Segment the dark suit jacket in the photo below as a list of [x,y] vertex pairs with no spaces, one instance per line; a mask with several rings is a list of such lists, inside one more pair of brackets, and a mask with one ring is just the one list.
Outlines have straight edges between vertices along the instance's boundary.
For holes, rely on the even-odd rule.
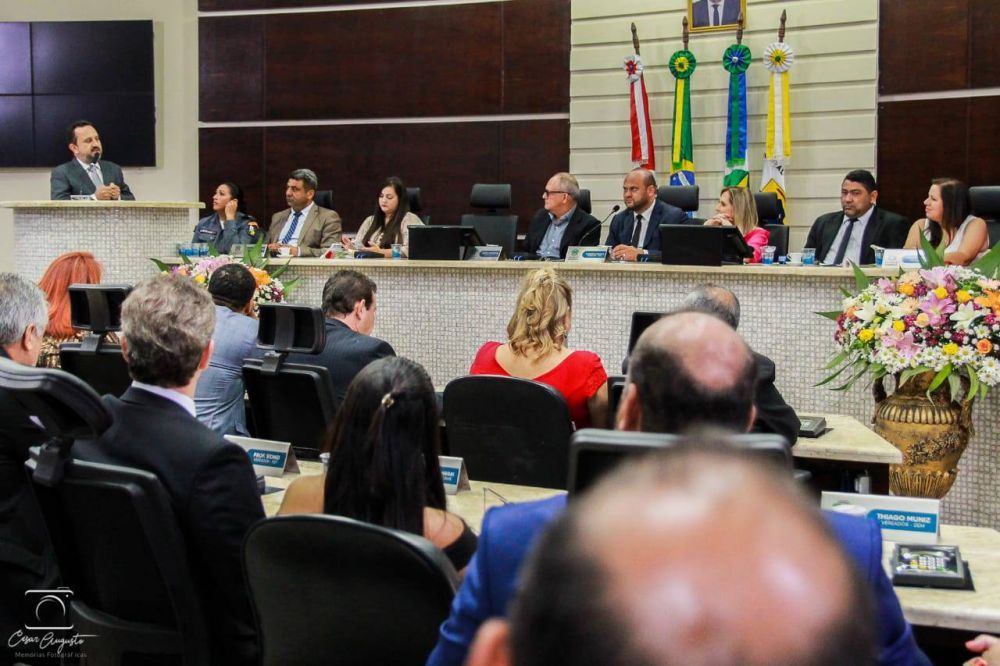
[[360,371],[370,363],[381,358],[395,355],[395,351],[389,343],[374,337],[355,332],[342,322],[335,319],[327,319],[325,324],[326,336],[325,345],[319,354],[314,355],[295,353],[288,355],[287,362],[323,366],[328,369],[338,404],[343,402],[349,384]]
[[[539,501],[509,504],[489,510],[484,517],[477,551],[468,567],[462,584],[452,603],[450,615],[441,626],[438,643],[427,662],[428,666],[461,665],[480,625],[488,618],[506,616],[509,602],[515,594],[518,573],[535,540],[545,527],[565,509],[566,495]],[[828,512],[823,513],[837,538],[872,590],[878,616],[879,665],[905,666],[930,664],[917,646],[910,626],[903,616],[898,599],[881,565],[882,541],[879,526],[872,520]]]
[[[874,250],[869,246],[873,244],[888,248],[903,248],[911,223],[900,215],[876,206],[866,226],[862,241],[861,264],[875,264]],[[810,230],[804,247],[816,248],[816,262],[821,263],[831,249],[836,236],[844,219],[844,213],[839,211],[820,216],[814,222]]]
[[[711,24],[709,14],[710,9],[708,0],[696,0],[692,5],[692,28],[709,27]],[[723,8],[721,20],[723,24],[734,24],[738,22],[741,5],[739,0],[728,0]]]
[[[601,222],[578,206],[568,221],[560,245],[560,257],[564,259],[569,247],[583,244],[591,246],[597,245],[600,240],[600,231],[593,231]],[[524,245],[525,251],[533,253],[537,253],[544,237],[551,223],[549,213],[543,208],[536,213],[531,221]],[[590,234],[585,243],[579,241],[588,233]]]
[[[299,236],[299,256],[319,257],[334,243],[340,241],[342,226],[341,219],[337,212],[322,207],[314,203],[306,219],[300,222],[302,226]],[[282,230],[292,212],[290,208],[274,214],[268,232],[267,243],[279,243]]]
[[254,619],[243,573],[241,552],[243,539],[250,526],[264,517],[262,504],[256,488],[255,474],[245,451],[204,426],[179,405],[165,398],[131,386],[120,399],[107,395],[103,399],[113,415],[113,425],[96,440],[76,442],[72,449],[73,457],[98,462],[132,467],[153,472],[164,486],[187,544],[192,572],[195,576],[207,622],[214,663],[256,664],[258,657]]
[[[642,249],[647,250],[651,261],[658,260],[661,254],[659,224],[686,224],[689,219],[684,211],[657,199],[650,215],[651,219],[641,244]],[[609,235],[605,243],[612,248],[620,244],[629,245],[634,230],[635,214],[633,210],[627,209],[618,214],[612,219]]]
[[795,444],[801,423],[794,410],[785,401],[775,385],[775,363],[767,357],[756,352],[752,352],[757,364],[756,396],[755,405],[757,409],[756,419],[753,426],[753,432],[775,433],[784,437],[790,446]]
[[[92,195],[96,192],[96,188],[89,175],[80,165],[75,158],[53,169],[50,176],[50,199],[55,200],[69,200],[71,195]],[[99,162],[104,185],[117,184],[121,191],[121,200],[135,200],[134,195],[125,181],[121,167],[114,163],[103,159]]]

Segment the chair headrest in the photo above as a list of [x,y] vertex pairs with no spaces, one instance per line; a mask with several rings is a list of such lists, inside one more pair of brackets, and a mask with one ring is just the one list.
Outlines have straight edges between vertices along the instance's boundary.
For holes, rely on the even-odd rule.
[[82,380],[64,371],[25,366],[8,359],[0,358],[0,387],[10,393],[25,409],[27,413],[37,418],[51,437],[67,439],[93,439],[105,431],[112,423],[112,416],[96,392]]
[[418,213],[422,211],[422,206],[421,187],[406,187],[410,211],[414,213]]
[[768,220],[776,220],[779,214],[778,203],[778,196],[773,192],[758,192],[753,194],[757,210],[758,217],[761,222]]
[[470,197],[470,206],[477,208],[483,208],[494,210],[501,208],[509,208],[511,205],[511,184],[488,184],[478,183],[473,185]]
[[325,190],[317,190],[314,197],[314,202],[320,207],[333,210],[333,196],[332,189],[327,189]]
[[1000,219],[1000,186],[978,186],[969,188],[969,194],[970,204],[973,214],[983,218],[995,220]]
[[272,303],[260,305],[257,347],[282,353],[292,352],[308,354],[318,354],[325,346],[325,319],[321,308],[283,303]]
[[71,315],[71,324],[74,329],[91,331],[99,334],[121,330],[121,309],[124,301],[132,290],[131,285],[99,284],[72,284],[68,287]]
[[591,195],[590,190],[581,188],[580,190],[580,194],[577,200],[577,204],[582,210],[588,214],[592,212]]
[[690,185],[686,186],[662,186],[657,189],[657,198],[665,203],[676,207],[686,212],[696,211],[699,207],[699,200],[700,188],[696,185]]

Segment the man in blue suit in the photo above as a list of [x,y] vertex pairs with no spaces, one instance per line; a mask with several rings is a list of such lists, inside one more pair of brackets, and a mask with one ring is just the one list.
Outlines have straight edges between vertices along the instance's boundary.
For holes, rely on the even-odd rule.
[[692,5],[692,27],[697,28],[724,26],[738,23],[741,6],[741,0],[696,0]]
[[657,185],[653,171],[636,167],[625,176],[623,187],[623,200],[627,208],[612,219],[609,234],[605,244],[611,247],[611,255],[614,259],[630,261],[658,261],[661,255],[659,225],[664,224],[685,224],[688,220],[687,215],[681,210],[657,199]]
[[112,162],[102,159],[102,144],[98,133],[93,124],[85,120],[78,120],[71,124],[67,130],[68,147],[74,158],[52,170],[50,178],[50,199],[55,200],[68,200],[73,195],[85,195],[97,200],[134,200],[135,198],[125,181],[121,167]]
[[[746,431],[754,419],[756,365],[748,347],[734,330],[719,319],[703,313],[683,312],[664,316],[644,332],[633,351],[627,382],[615,424],[618,430],[657,432],[681,432],[700,425],[710,425],[736,432]],[[442,625],[438,644],[428,660],[428,666],[461,665],[480,625],[489,618],[505,615],[517,582],[517,574],[536,537],[563,511],[566,498],[558,497],[538,502],[508,505],[485,514],[478,549],[467,570],[465,579],[452,605],[451,614]],[[831,514],[828,519],[846,549],[854,558],[876,596],[879,621],[878,633],[881,664],[926,664],[926,658],[919,651],[890,584],[881,567],[881,537],[878,527],[859,519]]]

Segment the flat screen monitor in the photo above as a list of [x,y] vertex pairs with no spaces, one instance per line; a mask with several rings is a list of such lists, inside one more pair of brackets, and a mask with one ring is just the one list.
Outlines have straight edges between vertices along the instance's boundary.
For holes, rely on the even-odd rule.
[[674,265],[692,265],[719,266],[725,263],[742,263],[743,258],[752,257],[754,252],[746,243],[737,227],[727,226],[668,225],[659,226],[661,237],[661,260],[663,264]]
[[474,227],[466,225],[422,225],[409,228],[409,259],[414,260],[461,260],[471,254],[471,249],[478,245],[484,244]]
[[661,318],[666,313],[658,312],[635,311],[632,315],[630,333],[627,354],[630,354],[634,348],[636,343],[643,332],[651,325]]

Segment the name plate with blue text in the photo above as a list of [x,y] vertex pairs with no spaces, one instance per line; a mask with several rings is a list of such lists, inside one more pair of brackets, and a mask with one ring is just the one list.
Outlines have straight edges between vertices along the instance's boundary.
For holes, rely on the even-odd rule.
[[295,454],[289,442],[284,442],[231,435],[226,435],[225,439],[238,445],[246,451],[256,474],[260,475],[281,477],[285,472],[299,473],[299,468]]
[[896,267],[905,268],[921,268],[920,251],[915,249],[886,249],[883,255],[882,268]]
[[485,246],[475,246],[472,254],[468,260],[473,261],[498,261],[502,253],[503,249],[501,245],[487,245]]
[[441,468],[442,477],[446,492],[448,494],[454,495],[460,490],[470,490],[469,480],[466,468],[464,464],[464,459],[460,457],[444,456],[439,456],[439,464]]
[[845,506],[856,510],[844,512],[861,514],[855,508],[862,507],[865,516],[876,519],[881,526],[883,538],[890,541],[910,543],[933,544],[938,543],[940,523],[940,500],[936,499],[833,492],[823,491],[821,498],[821,508],[828,510],[842,510]]
[[570,246],[567,250],[566,261],[579,261],[602,262],[606,261],[610,248],[607,246]]

